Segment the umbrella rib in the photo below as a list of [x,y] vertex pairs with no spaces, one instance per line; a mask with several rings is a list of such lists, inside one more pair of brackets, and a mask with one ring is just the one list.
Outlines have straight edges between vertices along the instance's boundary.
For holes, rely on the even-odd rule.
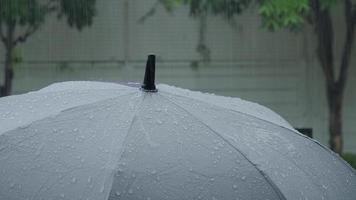
[[[291,131],[298,136],[306,138],[307,140],[318,145],[319,146],[332,156],[336,158],[340,161],[354,174],[356,174],[356,170],[349,164],[345,161],[337,154],[336,154],[328,148],[319,142],[307,136],[300,133],[294,129],[292,129],[279,125],[275,123],[247,113],[241,112],[243,111],[234,110],[215,104],[198,99],[184,96],[176,94],[169,93],[167,92],[162,92],[170,95],[172,95],[188,99],[193,99],[193,100],[208,104],[233,112],[248,116],[253,118],[278,127],[284,129]],[[168,99],[167,97],[164,98]]]
[[204,122],[199,120],[197,117],[182,106],[173,101],[168,98],[163,96],[164,95],[160,95],[168,101],[172,103],[180,108],[188,114],[192,116],[198,122],[204,125],[205,126],[214,133],[217,137],[221,139],[225,142],[236,151],[240,154],[257,170],[263,177],[266,181],[272,188],[276,193],[281,200],[286,200],[286,198],[279,188],[273,183],[269,176],[260,169],[258,168],[256,164],[251,161],[245,154],[236,147],[223,136],[216,131],[214,129]]

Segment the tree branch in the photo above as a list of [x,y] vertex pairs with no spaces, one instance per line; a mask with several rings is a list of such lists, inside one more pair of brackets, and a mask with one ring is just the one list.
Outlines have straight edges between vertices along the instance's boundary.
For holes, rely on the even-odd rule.
[[[22,43],[26,41],[31,35],[37,31],[42,23],[42,21],[36,22],[38,23],[28,25],[28,27],[24,34],[19,36],[14,40],[13,44],[16,45],[19,43]],[[44,11],[44,15],[50,14],[58,9],[58,5],[56,5],[57,1],[55,0],[50,0],[45,4],[44,4],[42,8]]]
[[140,17],[138,21],[139,23],[143,23],[149,18],[153,16],[156,12],[157,6],[161,3],[159,2],[161,1],[157,0],[153,5],[144,15]]
[[345,13],[346,31],[346,35],[342,52],[342,57],[339,76],[337,82],[339,89],[343,90],[345,86],[347,78],[347,73],[349,66],[350,58],[352,47],[354,41],[355,23],[355,14],[354,9],[352,5],[351,0],[344,0],[345,4]]
[[29,27],[24,34],[19,36],[15,39],[13,43],[15,44],[13,45],[17,45],[18,43],[22,43],[26,41],[28,38],[30,36],[38,30],[39,26],[40,25],[36,25],[32,26],[29,26]]
[[0,37],[1,41],[5,44],[6,42],[6,38],[3,32],[2,26],[2,22],[0,20]]

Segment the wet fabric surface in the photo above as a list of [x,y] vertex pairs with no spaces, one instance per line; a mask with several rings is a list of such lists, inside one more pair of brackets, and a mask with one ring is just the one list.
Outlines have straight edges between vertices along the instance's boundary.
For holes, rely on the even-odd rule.
[[244,199],[353,199],[356,195],[356,182],[355,171],[336,155],[318,143],[299,134],[279,116],[268,109],[259,105],[234,98],[220,97],[181,89],[165,85],[158,85],[158,93],[145,93],[138,89],[111,83],[83,82],[71,82],[52,85],[39,91],[0,99],[0,199],[17,200],[23,199],[36,200],[40,199],[127,200],[150,200],[159,199],[176,200],[206,199],[221,200]]

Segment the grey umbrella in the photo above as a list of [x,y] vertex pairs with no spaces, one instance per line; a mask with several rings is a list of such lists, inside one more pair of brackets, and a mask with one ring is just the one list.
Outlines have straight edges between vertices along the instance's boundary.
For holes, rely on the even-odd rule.
[[199,199],[224,200],[247,199],[331,199],[356,199],[356,180],[355,171],[337,155],[317,142],[300,134],[278,115],[263,106],[236,98],[224,97],[181,89],[163,84],[154,86],[154,57],[150,56],[143,89],[110,83],[90,82],[68,82],[55,84],[39,91],[0,99],[0,200],[76,199],[91,200],[164,200],[186,200]]

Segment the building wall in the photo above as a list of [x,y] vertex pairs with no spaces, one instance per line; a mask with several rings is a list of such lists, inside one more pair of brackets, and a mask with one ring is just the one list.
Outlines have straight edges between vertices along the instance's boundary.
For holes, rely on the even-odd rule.
[[[154,6],[155,0],[98,0],[98,14],[92,27],[79,32],[68,28],[64,22],[58,22],[55,17],[49,19],[39,32],[32,36],[26,44],[20,46],[16,51],[25,61],[15,67],[14,93],[22,93],[43,87],[53,82],[69,80],[94,80],[127,82],[125,81],[142,82],[146,55],[152,53],[158,54],[157,81],[185,88],[219,94],[238,97],[256,102],[269,107],[284,117],[295,127],[312,127],[315,138],[326,145],[328,140],[327,125],[327,114],[323,74],[314,53],[315,41],[312,30],[308,27],[298,34],[285,31],[268,32],[261,29],[260,20],[255,10],[249,10],[236,19],[236,24],[232,26],[219,17],[209,16],[207,20],[206,44],[211,51],[211,62],[195,64],[202,57],[196,52],[199,36],[199,20],[189,17],[187,8],[183,7],[170,14],[164,11],[163,7],[158,6],[155,15],[140,24],[139,19]],[[345,150],[356,152],[356,128],[352,126],[356,119],[356,60],[353,59],[346,93],[344,115]],[[337,30],[342,30],[343,26],[341,16],[335,13]],[[342,31],[337,31],[337,49],[341,48]],[[3,59],[4,48],[0,47],[0,55]],[[335,62],[339,62],[339,55]],[[352,57],[356,56],[355,50]]]

